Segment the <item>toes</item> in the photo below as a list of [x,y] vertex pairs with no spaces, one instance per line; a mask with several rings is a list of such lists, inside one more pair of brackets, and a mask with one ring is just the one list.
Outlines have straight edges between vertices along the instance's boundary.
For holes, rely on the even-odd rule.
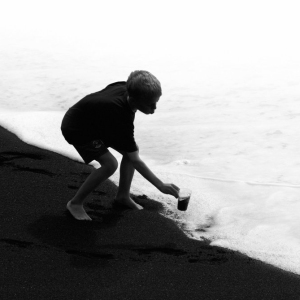
[[78,220],[82,220],[91,221],[92,220],[88,215],[80,216],[76,216],[72,215]]
[[115,199],[114,202],[119,205],[125,206],[131,209],[140,210],[144,209],[143,208],[141,205],[137,204],[134,200],[130,199]]
[[72,205],[69,201],[66,207],[67,209],[70,213],[75,219],[80,220],[92,221],[92,220],[86,213],[82,206],[76,205]]

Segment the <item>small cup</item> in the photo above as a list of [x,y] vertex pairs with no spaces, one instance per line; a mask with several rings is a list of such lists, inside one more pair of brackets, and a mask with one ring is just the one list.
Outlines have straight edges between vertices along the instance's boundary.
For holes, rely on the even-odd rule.
[[178,207],[177,205],[178,210],[185,211],[186,211],[188,206],[192,191],[188,189],[184,188],[185,189],[180,189],[179,193],[178,202]]

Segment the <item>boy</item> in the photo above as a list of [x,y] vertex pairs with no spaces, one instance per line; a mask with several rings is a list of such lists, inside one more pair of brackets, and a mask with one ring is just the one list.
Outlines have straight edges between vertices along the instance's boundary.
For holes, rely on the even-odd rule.
[[84,210],[83,205],[86,198],[99,184],[109,178],[116,170],[118,166],[118,162],[107,148],[110,147],[121,153],[123,157],[121,162],[119,186],[115,202],[126,206],[132,209],[144,209],[130,198],[130,188],[135,169],[151,183],[163,193],[172,195],[178,199],[178,194],[179,188],[173,184],[164,183],[153,174],[153,173],[139,157],[139,150],[134,139],[134,119],[137,109],[147,115],[155,113],[156,105],[162,93],[160,82],[150,72],[144,71],[134,71],[129,76],[127,82],[117,82],[109,85],[104,89],[100,91],[89,95],[85,97],[68,110],[63,119],[61,129],[65,138],[68,143],[72,144],[87,164],[94,160],[98,161],[102,167],[95,169],[88,177],[79,189],[76,194],[67,204],[67,208],[74,218],[78,220],[91,220]]

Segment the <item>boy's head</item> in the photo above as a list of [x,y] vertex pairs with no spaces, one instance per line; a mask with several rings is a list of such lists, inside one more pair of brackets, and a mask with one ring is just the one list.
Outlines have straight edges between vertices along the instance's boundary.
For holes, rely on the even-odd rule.
[[162,94],[161,85],[157,78],[149,72],[145,71],[138,70],[132,72],[129,76],[127,82],[127,89],[130,99],[136,108],[146,114],[153,113],[156,108],[156,104]]

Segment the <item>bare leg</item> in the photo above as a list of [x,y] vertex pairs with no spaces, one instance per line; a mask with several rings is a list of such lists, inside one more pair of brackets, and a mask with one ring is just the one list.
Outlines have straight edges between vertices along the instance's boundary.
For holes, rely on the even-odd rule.
[[130,198],[130,189],[135,169],[126,154],[124,154],[123,157],[120,168],[120,174],[119,187],[115,202],[129,207],[129,208],[141,210],[143,207],[135,202]]
[[102,166],[98,169],[94,170],[87,178],[79,189],[74,197],[67,203],[67,208],[74,217],[78,220],[92,220],[86,213],[83,207],[84,202],[87,197],[98,185],[104,181],[114,173],[117,168],[118,163],[112,154],[109,152],[101,156],[98,161]]

